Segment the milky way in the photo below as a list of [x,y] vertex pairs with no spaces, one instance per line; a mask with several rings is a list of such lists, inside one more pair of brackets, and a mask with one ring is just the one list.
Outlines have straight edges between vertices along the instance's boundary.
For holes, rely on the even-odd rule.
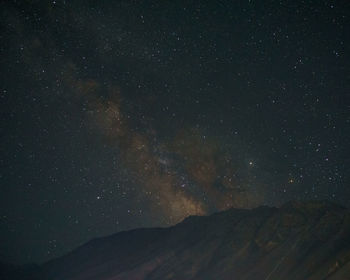
[[93,238],[136,227],[167,226],[177,223],[189,215],[204,215],[234,207],[249,208],[264,204],[277,206],[289,200],[326,199],[350,206],[349,175],[349,60],[349,6],[340,3],[324,1],[306,4],[290,1],[283,2],[269,1],[212,1],[152,2],[139,3],[127,1],[7,1],[1,4],[1,116],[0,261],[19,263],[40,262],[60,255]]

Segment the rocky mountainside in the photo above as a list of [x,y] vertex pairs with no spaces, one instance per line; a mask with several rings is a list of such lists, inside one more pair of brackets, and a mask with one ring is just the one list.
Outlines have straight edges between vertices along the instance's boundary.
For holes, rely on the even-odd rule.
[[232,209],[205,217],[192,216],[175,226],[168,228],[137,229],[90,241],[67,255],[44,264],[32,279],[88,280],[128,280],[185,279],[202,280],[206,279],[275,280],[303,279],[314,280],[326,279],[331,280],[350,279],[350,213],[348,209],[328,202],[291,202],[280,208],[262,207],[250,210]]

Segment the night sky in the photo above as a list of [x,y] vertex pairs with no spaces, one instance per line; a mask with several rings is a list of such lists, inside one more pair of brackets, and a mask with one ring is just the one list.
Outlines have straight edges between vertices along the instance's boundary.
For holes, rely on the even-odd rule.
[[278,206],[289,200],[327,199],[350,207],[350,22],[350,3],[346,1],[248,1],[58,1],[3,1],[0,5],[0,90],[1,112],[0,211],[0,260],[15,263],[42,262],[61,255],[91,239],[131,228],[173,225],[189,215],[203,215],[233,207],[249,208],[261,205]]

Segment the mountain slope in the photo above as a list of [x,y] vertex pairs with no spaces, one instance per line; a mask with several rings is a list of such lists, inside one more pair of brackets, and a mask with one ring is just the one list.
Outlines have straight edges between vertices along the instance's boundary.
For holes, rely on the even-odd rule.
[[107,237],[94,240],[75,250],[70,254],[45,264],[40,274],[34,279],[65,279],[78,280],[83,279],[116,280],[197,279],[238,279],[242,280],[303,279],[313,280],[326,279],[332,280],[350,279],[350,212],[345,208],[326,202],[291,202],[280,208],[260,207],[252,210],[232,209],[205,217],[190,217],[174,227],[167,228],[139,229],[120,233]]

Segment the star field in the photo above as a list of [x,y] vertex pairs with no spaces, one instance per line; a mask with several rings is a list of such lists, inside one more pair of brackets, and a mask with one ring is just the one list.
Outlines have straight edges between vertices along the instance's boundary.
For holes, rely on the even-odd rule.
[[349,5],[342,1],[149,1],[142,3],[127,1],[7,1],[0,4],[1,18],[0,48],[1,70],[0,96],[1,104],[0,215],[0,261],[19,263],[42,262],[61,255],[93,238],[137,227],[170,226],[190,215],[203,215],[233,207],[249,208],[261,205],[280,205],[289,200],[326,199],[346,206],[350,205],[349,173],[350,109]]

